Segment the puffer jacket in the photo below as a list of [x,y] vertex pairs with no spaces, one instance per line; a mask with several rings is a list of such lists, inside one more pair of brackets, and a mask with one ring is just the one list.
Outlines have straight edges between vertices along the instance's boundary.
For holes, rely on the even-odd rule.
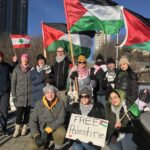
[[32,86],[31,79],[31,72],[30,68],[27,72],[23,72],[20,67],[20,65],[17,65],[13,72],[12,76],[11,85],[11,92],[13,97],[16,97],[16,101],[15,106],[18,107],[24,107],[31,106],[32,97],[32,93],[31,86]]
[[130,104],[133,104],[136,99],[137,99],[138,95],[139,88],[138,83],[138,79],[137,75],[133,72],[128,73],[127,71],[120,71],[117,75],[115,81],[115,89],[117,89],[124,90],[126,93],[126,97],[127,101],[130,101]]
[[[42,99],[42,101],[37,102],[31,117],[30,119],[30,123],[31,137],[33,137],[37,134],[41,134],[47,127],[52,129],[52,131],[56,129],[60,126],[64,124],[65,117],[66,115],[65,111],[65,107],[64,102],[60,100],[57,98],[56,97],[53,101],[53,103],[50,108],[48,108],[46,103]],[[42,98],[44,99],[44,97]]]

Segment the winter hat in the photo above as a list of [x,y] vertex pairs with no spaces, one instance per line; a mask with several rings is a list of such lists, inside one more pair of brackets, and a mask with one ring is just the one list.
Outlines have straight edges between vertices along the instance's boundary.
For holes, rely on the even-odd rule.
[[86,87],[82,89],[79,91],[79,98],[80,96],[80,95],[85,94],[89,95],[90,101],[92,104],[93,102],[92,91],[88,88]]
[[105,62],[103,56],[100,54],[98,54],[96,58],[96,62],[98,60],[104,64]]
[[84,55],[80,55],[78,58],[78,62],[86,62],[87,60],[85,56]]
[[129,60],[127,59],[127,55],[126,57],[125,55],[121,57],[119,61],[119,66],[124,63],[129,65]]
[[109,57],[106,62],[106,64],[112,64],[110,63],[115,64],[115,62],[113,58],[111,57]]
[[46,62],[46,58],[41,54],[39,54],[38,56],[37,54],[37,58],[36,56],[37,61],[41,59],[45,60],[43,61]]
[[57,92],[57,88],[55,86],[51,85],[47,85],[43,88],[43,92],[44,94],[49,91],[53,91],[55,94]]
[[3,57],[4,57],[4,54],[1,50],[0,52],[0,56]]
[[26,53],[25,53],[21,55],[21,59],[24,58],[25,58],[29,59],[29,55]]

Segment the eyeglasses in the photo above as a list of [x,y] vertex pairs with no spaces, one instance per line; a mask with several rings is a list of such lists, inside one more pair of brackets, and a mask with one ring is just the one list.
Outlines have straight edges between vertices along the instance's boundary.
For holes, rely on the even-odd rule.
[[89,95],[80,95],[79,98],[89,98]]
[[78,62],[78,64],[86,64],[86,61],[82,62]]

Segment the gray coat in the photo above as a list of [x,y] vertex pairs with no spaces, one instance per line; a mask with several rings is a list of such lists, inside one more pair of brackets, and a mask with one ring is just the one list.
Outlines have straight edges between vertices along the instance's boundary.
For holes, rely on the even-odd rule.
[[41,134],[44,130],[46,127],[50,127],[53,130],[57,129],[59,126],[63,125],[65,118],[66,114],[65,116],[65,106],[63,101],[59,101],[49,110],[45,105],[43,102],[44,101],[41,101],[37,102],[33,112],[30,119],[30,125],[31,137],[33,137],[37,134]]
[[15,102],[16,107],[24,107],[31,106],[32,95],[31,86],[31,72],[29,69],[26,73],[22,71],[19,65],[17,65],[13,72],[12,76],[11,85],[11,92],[13,97],[16,97],[16,104]]

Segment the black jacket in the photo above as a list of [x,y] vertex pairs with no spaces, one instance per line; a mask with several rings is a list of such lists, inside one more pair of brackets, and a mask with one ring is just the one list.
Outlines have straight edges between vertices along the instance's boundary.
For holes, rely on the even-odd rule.
[[12,73],[13,69],[16,64],[14,63],[12,67],[9,63],[5,62],[1,62],[3,63],[0,63],[0,94],[3,94],[5,92],[10,92],[11,86],[10,73]]
[[66,56],[65,59],[59,63],[55,62],[52,66],[52,70],[49,77],[50,77],[51,84],[52,84],[58,88],[58,90],[64,90],[66,89],[67,81],[68,76],[69,66],[71,63],[71,62]]
[[120,71],[117,75],[115,81],[115,89],[117,89],[124,90],[126,93],[126,98],[128,102],[129,100],[131,105],[137,98],[138,96],[139,87],[138,86],[138,78],[136,74],[134,72],[130,71],[131,72],[125,71]]

